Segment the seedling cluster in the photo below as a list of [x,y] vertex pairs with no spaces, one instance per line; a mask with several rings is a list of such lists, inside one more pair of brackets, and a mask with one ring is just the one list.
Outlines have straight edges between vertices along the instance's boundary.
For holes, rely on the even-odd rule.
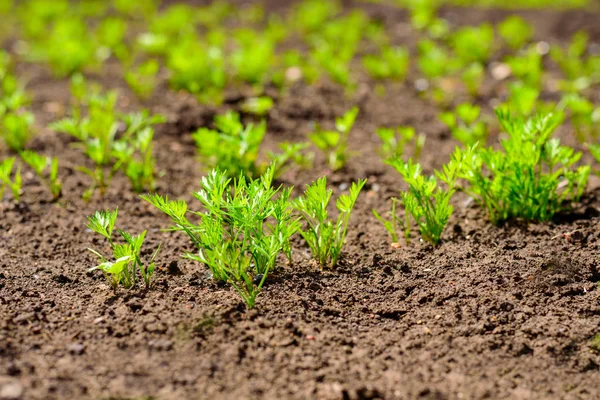
[[[442,243],[456,204],[455,193],[464,193],[497,225],[515,220],[545,222],[573,207],[583,197],[590,172],[600,173],[600,168],[583,162],[594,157],[600,164],[599,124],[600,109],[592,93],[600,83],[600,56],[585,32],[576,33],[566,46],[541,41],[532,25],[517,15],[495,23],[458,27],[438,15],[439,1],[394,1],[396,5],[407,8],[410,26],[417,39],[414,47],[398,41],[387,25],[359,7],[346,10],[340,1],[302,0],[281,14],[268,13],[261,5],[237,6],[219,0],[203,6],[157,1],[72,2],[60,0],[11,2],[3,10],[10,16],[0,29],[0,39],[15,39],[10,51],[0,51],[0,196],[19,201],[33,176],[47,187],[55,206],[60,207],[65,190],[60,174],[72,168],[40,148],[34,133],[47,127],[36,126],[28,84],[17,73],[19,66],[34,62],[58,79],[71,80],[71,102],[49,127],[55,133],[68,134],[70,145],[82,151],[86,159],[74,168],[91,182],[81,197],[90,202],[97,191],[101,202],[116,175],[126,177],[132,189],[144,199],[173,220],[172,230],[186,233],[195,248],[184,256],[206,266],[215,280],[231,285],[250,308],[274,271],[296,262],[293,251],[302,238],[321,269],[340,266],[351,215],[367,180],[357,179],[332,202],[334,192],[326,177],[311,176],[302,195],[280,181],[287,169],[317,167],[331,175],[354,174],[353,159],[364,156],[368,145],[355,152],[351,140],[358,137],[377,146],[382,169],[391,167],[399,173],[398,196],[392,198],[390,212],[372,211],[396,244],[402,235],[409,244],[416,231],[432,246]],[[161,167],[154,156],[157,138],[177,147],[160,132],[167,119],[142,107],[155,108],[158,90],[197,101],[215,117],[183,134],[193,143],[203,176],[195,196],[200,206],[192,212],[185,201],[168,199],[160,185]],[[148,258],[142,249],[148,231],[135,235],[116,229],[117,209],[97,212],[88,219],[88,228],[105,238],[111,253],[92,250],[112,287],[136,288],[138,279],[151,288],[158,249]],[[343,89],[345,106],[335,119],[321,109],[297,129],[304,137],[294,143],[268,140],[280,114],[280,101],[296,95],[299,85]],[[430,115],[408,121],[378,121],[377,125],[364,123],[370,99],[394,94],[387,88],[415,93],[423,103],[437,108],[438,133],[417,126]],[[434,134],[454,140],[458,146],[445,163],[435,156],[436,171],[417,161],[436,151],[425,138]],[[87,81],[109,65],[122,70],[120,89],[110,90]],[[572,147],[562,144],[555,135],[560,128],[573,135],[579,144]],[[525,0],[522,6],[540,6],[540,0]]]

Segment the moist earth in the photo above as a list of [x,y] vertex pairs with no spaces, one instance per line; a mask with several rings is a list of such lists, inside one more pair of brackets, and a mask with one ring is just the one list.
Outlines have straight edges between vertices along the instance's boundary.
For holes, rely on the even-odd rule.
[[[398,174],[378,159],[375,129],[380,126],[411,125],[428,136],[421,162],[428,173],[445,162],[456,144],[436,117],[440,110],[419,96],[412,84],[416,76],[410,76],[405,84],[387,85],[385,95],[377,95],[373,84],[364,78],[350,97],[334,84],[296,85],[284,94],[271,93],[277,102],[268,119],[267,149],[279,142],[303,140],[315,122],[326,126],[355,103],[362,109],[349,143],[356,152],[343,171],[331,175],[320,157],[311,171],[292,169],[281,177],[281,183],[296,186],[296,194],[310,181],[326,174],[336,196],[357,178],[369,180],[353,214],[342,260],[336,270],[321,270],[311,261],[309,250],[301,240],[296,241],[293,264],[281,263],[259,296],[255,310],[248,310],[231,287],[217,285],[203,266],[180,258],[182,253],[193,249],[188,239],[179,233],[162,231],[170,221],[130,191],[126,178],[116,176],[106,196],[86,203],[80,197],[89,182],[75,168],[87,162],[67,137],[44,128],[68,110],[69,88],[67,80],[55,80],[42,66],[18,64],[18,73],[27,79],[39,130],[32,149],[59,157],[65,196],[59,204],[53,204],[45,188],[30,174],[25,174],[23,199],[18,205],[7,199],[0,203],[0,399],[260,399],[486,399],[600,399],[600,354],[591,347],[591,339],[600,332],[600,276],[598,254],[600,243],[600,191],[597,179],[591,181],[587,195],[575,209],[543,224],[510,223],[493,227],[479,208],[460,193],[454,198],[455,211],[441,244],[434,248],[415,239],[410,244],[392,248],[387,232],[373,217],[370,210],[386,211],[391,197],[404,187]],[[117,63],[109,62],[104,74],[90,75],[108,88],[119,88],[122,111],[145,107],[168,116],[168,123],[157,128],[155,152],[160,173],[157,192],[190,201],[203,173],[189,133],[211,123],[214,114],[238,107],[245,90],[232,89],[222,107],[199,106],[189,95],[168,90],[165,81],[150,100],[142,104],[127,90]],[[161,242],[156,283],[152,289],[112,290],[100,272],[86,272],[97,261],[87,248],[106,250],[106,243],[84,226],[87,216],[98,210],[119,207],[119,226],[132,233],[148,229],[146,248],[149,254]],[[520,14],[536,26],[536,40],[565,44],[576,30],[585,29],[593,41],[600,39],[599,13],[580,11],[524,11]],[[385,22],[396,43],[414,46],[407,13],[381,5],[361,5],[369,13]],[[511,12],[444,8],[440,14],[455,25],[500,21]],[[489,112],[499,85],[487,81],[479,103]],[[576,145],[567,124],[558,134],[567,144]],[[272,1],[267,5],[280,10],[283,2]]]

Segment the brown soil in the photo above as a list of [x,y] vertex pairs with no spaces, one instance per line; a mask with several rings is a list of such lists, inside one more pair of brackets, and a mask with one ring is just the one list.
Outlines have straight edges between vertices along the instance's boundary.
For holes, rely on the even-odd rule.
[[[223,399],[227,398],[308,399],[475,399],[600,399],[600,354],[591,350],[590,339],[600,332],[600,300],[598,254],[600,243],[600,200],[597,181],[592,182],[589,194],[575,211],[546,224],[491,226],[478,209],[457,195],[455,212],[441,246],[434,248],[418,242],[397,249],[391,248],[386,231],[371,215],[372,207],[383,211],[401,186],[399,176],[376,157],[375,127],[410,123],[429,136],[422,161],[427,171],[442,164],[455,145],[436,118],[438,109],[418,97],[410,84],[389,87],[384,97],[376,96],[369,81],[362,82],[352,99],[333,85],[299,86],[279,98],[269,117],[268,147],[280,140],[301,140],[309,130],[311,121],[327,124],[353,104],[359,104],[362,110],[352,137],[352,147],[360,150],[344,172],[329,177],[337,193],[341,185],[366,176],[370,181],[355,210],[343,260],[337,270],[320,272],[309,259],[307,248],[298,241],[293,266],[283,266],[258,297],[257,308],[248,312],[232,288],[216,286],[203,266],[179,259],[181,253],[192,248],[184,236],[160,231],[169,221],[130,192],[127,180],[117,176],[105,198],[85,203],[79,197],[89,182],[74,167],[86,162],[81,154],[68,146],[68,139],[43,128],[68,104],[68,82],[51,80],[48,72],[39,66],[20,65],[20,73],[28,79],[40,132],[32,148],[59,156],[66,197],[59,205],[50,203],[48,194],[32,175],[26,176],[22,203],[0,202],[0,395],[21,392],[22,399]],[[155,288],[112,291],[99,272],[86,272],[96,261],[86,248],[104,248],[104,243],[84,227],[86,216],[99,209],[119,207],[119,226],[134,232],[149,229],[147,248],[162,244]],[[163,89],[145,105],[168,116],[170,123],[158,128],[156,150],[161,177],[158,192],[189,199],[201,176],[189,132],[210,122],[215,112],[237,106],[235,102],[218,110],[198,105],[188,96]],[[565,42],[573,31],[584,27],[598,41],[598,14],[576,11],[564,12],[522,12],[537,27],[539,40]],[[443,14],[456,24],[501,20],[508,12],[448,9]],[[368,11],[383,18],[400,41],[415,42],[406,35],[407,15],[369,4]],[[111,64],[104,76],[98,77],[107,87],[119,87],[123,110],[142,106],[123,85],[118,67]],[[312,171],[289,171],[282,182],[300,187],[327,172],[321,159]],[[575,231],[582,233],[569,242],[562,234]],[[560,134],[570,141],[567,127]]]

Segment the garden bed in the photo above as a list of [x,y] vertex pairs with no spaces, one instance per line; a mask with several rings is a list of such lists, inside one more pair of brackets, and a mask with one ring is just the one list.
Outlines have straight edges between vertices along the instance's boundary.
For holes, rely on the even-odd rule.
[[[103,198],[80,199],[90,180],[75,169],[86,162],[80,151],[68,145],[72,140],[47,128],[69,105],[69,79],[55,80],[43,66],[18,63],[18,75],[26,79],[39,132],[29,148],[59,157],[64,196],[57,205],[31,173],[24,173],[23,197],[19,204],[6,197],[0,204],[0,397],[31,399],[130,399],[239,398],[400,399],[545,398],[587,399],[600,398],[600,354],[591,347],[591,339],[600,332],[600,301],[598,257],[600,242],[600,184],[592,177],[585,195],[573,211],[559,214],[549,223],[511,222],[498,226],[489,223],[484,212],[460,192],[453,198],[454,213],[438,247],[414,239],[409,245],[392,246],[389,236],[370,210],[389,210],[389,199],[405,187],[399,174],[380,160],[375,129],[381,126],[412,125],[428,137],[421,160],[426,173],[444,165],[457,143],[437,117],[440,109],[421,97],[412,85],[417,78],[410,73],[405,83],[387,84],[385,94],[378,95],[369,79],[360,79],[356,91],[348,96],[341,87],[325,81],[311,86],[297,83],[285,95],[269,89],[276,102],[267,119],[266,148],[273,149],[281,140],[303,141],[315,122],[327,126],[355,104],[361,109],[350,139],[350,148],[355,152],[344,169],[333,174],[319,155],[311,170],[291,168],[278,181],[295,187],[298,195],[305,185],[325,174],[336,196],[357,179],[369,179],[354,210],[341,261],[334,270],[318,268],[303,240],[296,240],[292,265],[283,264],[268,280],[250,311],[231,287],[217,284],[202,265],[179,257],[194,247],[180,232],[164,232],[170,221],[130,190],[128,179],[117,174]],[[224,106],[202,106],[189,94],[169,90],[165,81],[145,103],[135,98],[122,79],[119,64],[109,60],[104,72],[87,76],[120,91],[119,110],[146,108],[165,115],[169,122],[156,126],[155,149],[159,176],[156,192],[190,201],[204,173],[197,160],[191,132],[210,124],[214,115],[230,109],[238,110],[244,89],[227,90]],[[154,287],[112,290],[99,271],[87,272],[97,261],[87,248],[104,249],[105,243],[85,227],[87,215],[119,206],[119,226],[134,233],[148,228],[147,245],[150,250],[161,244]],[[566,44],[577,30],[587,30],[591,42],[600,40],[599,14],[591,11],[519,11],[536,29],[535,40]],[[407,13],[386,5],[360,5],[372,16],[383,19],[397,42],[414,46]],[[439,14],[455,25],[500,21],[513,12],[475,9],[444,8]],[[501,85],[489,79],[476,103],[489,111]],[[567,124],[557,134],[567,144],[578,146]]]

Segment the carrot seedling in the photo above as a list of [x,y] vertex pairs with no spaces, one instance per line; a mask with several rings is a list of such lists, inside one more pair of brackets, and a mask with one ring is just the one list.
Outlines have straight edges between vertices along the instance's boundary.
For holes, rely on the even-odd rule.
[[73,107],[72,117],[55,122],[50,126],[56,131],[69,134],[78,140],[77,146],[83,148],[85,155],[94,163],[94,169],[83,166],[78,168],[92,179],[92,186],[83,194],[84,199],[89,200],[97,188],[102,196],[108,187],[112,178],[117,171],[123,170],[131,182],[134,189],[139,192],[154,189],[154,159],[152,155],[152,147],[153,131],[151,126],[165,121],[164,117],[157,115],[151,115],[146,111],[125,115],[119,115],[115,110],[117,98],[117,93],[113,91],[105,94],[89,91],[81,77],[75,76],[72,81],[73,97],[77,100],[77,104]]
[[423,134],[416,134],[414,127],[402,126],[395,129],[391,128],[381,128],[377,129],[376,133],[381,140],[380,155],[383,159],[400,158],[404,157],[406,146],[413,143],[414,151],[413,157],[417,159],[419,158],[426,140],[426,136]]
[[453,137],[464,145],[471,145],[477,143],[485,143],[488,135],[488,130],[486,124],[482,121],[478,120],[480,117],[480,107],[468,103],[464,103],[457,106],[453,112],[449,111],[439,115],[439,119],[450,128]]
[[[34,170],[35,174],[40,178],[49,189],[54,201],[58,200],[61,196],[62,192],[62,185],[58,177],[58,159],[55,157],[45,157],[32,151],[27,150],[20,153],[21,159]],[[48,169],[50,170],[46,173],[44,172]]]
[[361,180],[351,185],[349,194],[343,194],[336,201],[336,206],[339,212],[339,216],[335,221],[329,217],[327,208],[332,196],[332,190],[327,188],[327,182],[326,177],[322,177],[312,184],[307,186],[303,196],[296,199],[293,203],[293,207],[297,210],[305,224],[305,228],[300,230],[300,233],[310,247],[313,255],[322,267],[334,268],[339,260],[346,236],[351,213],[366,180]]
[[126,288],[130,288],[136,285],[138,270],[142,276],[146,288],[150,288],[155,268],[155,260],[160,249],[160,244],[153,254],[148,265],[143,264],[141,260],[141,251],[146,235],[147,231],[143,231],[141,234],[134,236],[122,230],[116,229],[125,242],[121,244],[115,242],[113,235],[114,230],[118,213],[118,208],[113,211],[108,210],[102,211],[98,211],[88,219],[87,228],[103,236],[109,243],[114,261],[104,256],[99,252],[92,249],[88,249],[99,258],[100,264],[90,269],[90,271],[99,269],[104,273],[112,288],[115,289],[120,285]]
[[349,155],[348,144],[348,140],[349,134],[354,124],[359,111],[358,107],[354,107],[340,117],[336,118],[335,131],[324,131],[317,125],[314,133],[309,134],[309,140],[319,149],[324,152],[327,158],[328,165],[331,170],[335,171],[339,170],[345,166],[348,160]]
[[[226,172],[215,169],[202,179],[201,189],[193,195],[202,204],[202,210],[198,212],[188,211],[188,204],[183,201],[173,201],[158,195],[143,195],[142,198],[153,205],[171,218],[174,223],[172,230],[185,232],[197,249],[197,253],[186,253],[184,257],[205,264],[210,270],[216,280],[229,282],[235,289],[250,309],[254,307],[256,299],[264,284],[270,271],[274,270],[279,254],[285,254],[291,261],[291,249],[290,240],[299,228],[298,219],[294,218],[290,206],[290,197],[291,189],[272,188],[276,168],[272,166],[258,179],[246,179],[243,174],[236,180],[231,180]],[[196,224],[187,219],[188,213],[200,216],[200,221]]]
[[499,34],[506,43],[514,50],[521,49],[531,38],[534,31],[532,26],[519,16],[514,15],[507,18],[497,26]]
[[380,80],[389,79],[397,81],[403,81],[408,70],[409,64],[409,53],[404,47],[395,47],[387,46],[382,48],[378,55],[368,55],[362,58],[363,67],[373,79]]
[[20,165],[17,165],[16,169],[13,174],[16,159],[14,157],[10,157],[0,161],[0,199],[2,199],[5,191],[8,186],[13,195],[15,201],[20,201],[20,196],[22,184],[21,171]]
[[160,67],[158,62],[155,60],[149,60],[136,67],[132,68],[126,72],[124,77],[127,83],[139,99],[146,99],[151,96],[154,91],[157,84],[157,76]]
[[[253,179],[259,177],[265,172],[267,165],[259,161],[259,154],[266,132],[266,121],[261,121],[258,125],[253,124],[243,125],[238,113],[229,112],[215,117],[215,129],[203,128],[198,129],[193,135],[201,162],[209,169],[218,168],[226,173],[230,177],[237,177],[241,175]],[[283,153],[269,153],[269,162],[275,162],[274,169],[275,176],[279,175],[291,162],[302,163],[304,158],[298,153],[307,146],[303,144],[282,144]]]
[[[401,192],[401,202],[405,209],[406,216],[404,225],[406,241],[409,242],[410,230],[410,216],[419,228],[422,238],[434,245],[439,243],[442,234],[453,212],[453,206],[449,203],[457,188],[456,185],[458,176],[459,162],[453,161],[445,165],[441,171],[436,171],[434,176],[424,177],[420,164],[414,164],[411,159],[407,162],[397,159],[388,161],[400,174],[409,187],[407,191]],[[386,228],[397,241],[398,235],[395,231],[397,224],[393,221],[398,221],[393,204],[392,213],[393,211],[392,221],[387,224]],[[442,188],[438,183],[438,179],[445,184],[446,188]]]
[[528,119],[511,114],[506,108],[498,108],[496,114],[503,130],[508,136],[502,140],[500,149],[471,147],[464,151],[458,149],[453,157],[463,160],[459,178],[466,180],[469,185],[463,190],[486,210],[491,221],[495,224],[514,218],[519,218],[529,221],[549,221],[557,212],[569,209],[571,202],[578,201],[584,191],[590,172],[590,166],[574,167],[582,155],[569,147],[560,145],[560,140],[551,137],[564,118],[560,113],[539,114]]

